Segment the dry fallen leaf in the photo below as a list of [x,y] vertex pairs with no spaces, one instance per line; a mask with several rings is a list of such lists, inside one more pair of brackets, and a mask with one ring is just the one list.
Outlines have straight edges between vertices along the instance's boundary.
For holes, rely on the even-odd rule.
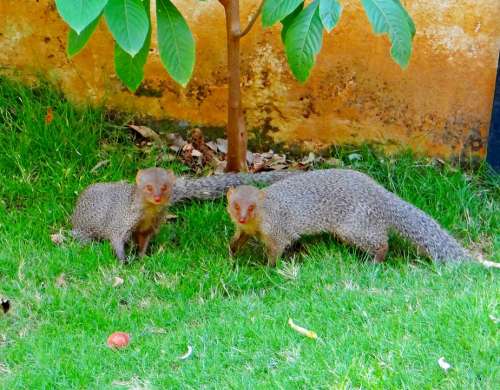
[[325,163],[326,163],[333,166],[343,166],[343,161],[339,159],[333,158],[327,158],[329,159],[325,159]]
[[95,173],[97,170],[106,165],[109,164],[110,160],[105,160],[98,162],[90,171],[91,173]]
[[171,145],[171,148],[176,148],[176,151],[180,150],[187,143],[182,136],[177,133],[168,133],[166,137],[168,144]]
[[225,161],[217,160],[219,159],[215,158],[212,160],[212,164],[214,167],[214,174],[217,175],[224,174],[227,166],[227,162]]
[[152,389],[151,385],[149,381],[140,379],[136,375],[129,380],[128,381],[124,380],[115,380],[111,382],[112,386],[116,386],[125,387],[129,390],[148,390]]
[[264,159],[260,153],[254,153],[253,156],[253,164],[252,171],[256,173],[262,171],[265,167],[265,163]]
[[500,268],[500,263],[494,262],[493,261],[478,259],[479,263],[480,263],[487,268]]
[[203,132],[198,128],[193,128],[190,133],[190,141],[195,149],[199,155],[192,157],[197,157],[201,158],[201,162],[202,166],[204,166],[212,161],[214,157],[214,150],[205,142],[205,138]]
[[11,370],[10,369],[5,363],[0,362],[0,374],[10,374]]
[[56,279],[55,284],[57,287],[62,288],[66,286],[65,274],[63,273],[61,273]]
[[357,153],[352,153],[348,155],[349,162],[350,161],[357,161],[362,160],[362,155],[361,155]]
[[218,138],[216,141],[217,147],[220,153],[227,154],[228,146],[228,141],[225,139]]
[[170,213],[167,212],[164,216],[164,221],[166,221],[176,219],[178,218],[177,215]]
[[52,242],[56,245],[60,245],[64,242],[65,238],[63,234],[60,231],[59,233],[51,234],[51,236],[50,237]]
[[248,165],[252,165],[254,161],[254,156],[252,152],[248,151],[246,153],[246,161]]
[[113,287],[117,287],[123,284],[124,282],[124,281],[121,277],[115,276],[113,280],[112,288]]
[[147,329],[147,333],[156,334],[167,334],[167,333],[166,329],[159,327],[150,327]]
[[286,166],[286,155],[273,154],[271,160],[271,165],[276,164],[285,164]]
[[297,332],[309,338],[316,339],[318,338],[317,334],[315,332],[302,327],[295,324],[291,318],[289,318],[288,323],[291,328]]
[[289,167],[285,164],[274,164],[270,165],[270,167],[272,170],[283,170]]
[[132,129],[138,133],[143,137],[149,139],[155,140],[156,141],[160,140],[160,136],[155,131],[150,128],[146,126],[141,126],[129,124],[128,127]]
[[438,360],[438,363],[441,368],[446,372],[452,367],[449,363],[445,361],[444,357],[440,357]]
[[206,143],[207,147],[209,147],[213,152],[217,152],[218,150],[217,144],[215,142],[211,141],[207,142]]
[[312,152],[310,152],[308,156],[301,161],[302,164],[308,165],[314,163],[317,159],[314,153]]
[[180,360],[185,360],[190,357],[193,351],[193,348],[189,345],[188,344],[187,349],[188,347],[187,352],[177,358]]
[[50,124],[53,120],[53,112],[52,107],[49,107],[48,106],[47,111],[45,118],[45,122],[46,124]]
[[191,154],[192,157],[202,157],[203,155],[200,151],[196,149],[192,149]]

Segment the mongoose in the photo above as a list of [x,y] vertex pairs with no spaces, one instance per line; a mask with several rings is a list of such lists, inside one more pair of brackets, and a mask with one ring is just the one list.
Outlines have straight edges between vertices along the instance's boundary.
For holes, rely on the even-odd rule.
[[268,264],[274,265],[286,247],[303,235],[327,232],[331,233],[341,240],[360,248],[372,256],[375,262],[382,262],[385,258],[388,248],[388,232],[394,230],[414,243],[418,248],[435,261],[470,260],[470,254],[432,218],[419,209],[406,202],[387,190],[363,173],[347,169],[330,169],[319,171],[309,172],[287,178],[261,190],[254,187],[245,185],[229,190],[227,194],[229,215],[236,226],[236,232],[230,244],[230,254],[234,255],[251,236],[256,236],[263,242],[267,250]]
[[170,200],[175,178],[173,172],[160,168],[151,168],[143,170],[139,170],[136,176],[136,181],[134,185],[126,182],[98,183],[89,186],[79,197],[72,219],[73,228],[72,233],[74,237],[82,241],[88,241],[92,239],[104,239],[110,241],[116,255],[121,261],[125,261],[125,246],[132,237],[137,245],[139,257],[144,256],[151,238],[156,232],[163,219],[165,208]]
[[172,172],[161,168],[151,168],[138,171],[135,185],[126,182],[98,183],[91,185],[84,190],[79,197],[72,218],[72,235],[83,243],[94,239],[110,241],[116,255],[122,262],[126,259],[125,246],[132,237],[137,246],[140,258],[145,255],[150,239],[155,235],[163,221],[166,208],[169,204],[189,199],[214,199],[222,196],[229,187],[253,182],[265,184],[274,182],[288,176],[298,173],[285,171],[277,172],[267,172],[256,174],[230,174],[198,179],[177,179]]

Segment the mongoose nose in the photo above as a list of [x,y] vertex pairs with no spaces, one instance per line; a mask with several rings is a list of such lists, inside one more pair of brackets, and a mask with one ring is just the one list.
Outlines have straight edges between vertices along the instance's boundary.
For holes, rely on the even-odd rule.
[[242,218],[239,218],[239,223],[244,224],[246,223],[246,219]]
[[159,196],[154,196],[154,201],[158,203],[161,201],[161,197]]

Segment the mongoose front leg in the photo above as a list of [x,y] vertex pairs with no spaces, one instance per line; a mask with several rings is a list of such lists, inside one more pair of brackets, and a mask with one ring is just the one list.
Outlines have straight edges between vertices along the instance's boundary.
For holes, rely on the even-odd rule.
[[376,263],[382,263],[385,259],[388,249],[388,245],[387,243],[383,243],[378,249],[376,249],[373,260]]
[[138,256],[140,257],[144,257],[146,253],[152,234],[152,233],[153,232],[150,231],[146,232],[137,232],[135,235],[135,239],[138,249]]
[[287,245],[284,243],[270,237],[263,237],[263,242],[265,243],[267,256],[268,266],[274,267],[281,256],[283,252]]
[[117,257],[120,261],[125,262],[126,258],[125,249],[125,240],[116,238],[110,241]]
[[230,256],[234,256],[248,240],[250,236],[240,230],[237,230],[230,243],[229,248],[229,252]]

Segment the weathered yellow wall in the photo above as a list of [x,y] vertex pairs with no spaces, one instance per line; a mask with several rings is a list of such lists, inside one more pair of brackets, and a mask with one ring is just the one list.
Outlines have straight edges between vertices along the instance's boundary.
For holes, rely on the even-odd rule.
[[[279,26],[264,31],[258,24],[244,40],[242,50],[244,102],[248,127],[266,127],[277,141],[300,142],[309,147],[334,143],[356,143],[367,141],[383,144],[389,149],[408,145],[422,153],[447,156],[472,151],[483,155],[488,130],[500,40],[500,0],[432,0],[404,1],[417,26],[413,56],[408,70],[402,71],[389,57],[389,43],[386,37],[375,37],[357,0],[345,0],[342,20],[333,33],[324,36],[324,46],[310,79],[304,86],[293,79],[287,66],[279,36]],[[0,0],[0,72],[11,74],[19,69],[24,77],[42,71],[75,102],[104,103],[107,107],[143,113],[160,118],[176,118],[207,125],[224,125],[226,106],[225,36],[223,8],[215,1],[175,0],[187,18],[197,40],[197,62],[193,79],[185,90],[175,84],[162,68],[155,48],[146,67],[146,79],[141,89],[134,95],[128,92],[113,74],[112,41],[103,22],[84,51],[71,60],[65,56],[66,27],[57,14],[53,0]],[[257,0],[242,0],[242,21],[255,7]]]

